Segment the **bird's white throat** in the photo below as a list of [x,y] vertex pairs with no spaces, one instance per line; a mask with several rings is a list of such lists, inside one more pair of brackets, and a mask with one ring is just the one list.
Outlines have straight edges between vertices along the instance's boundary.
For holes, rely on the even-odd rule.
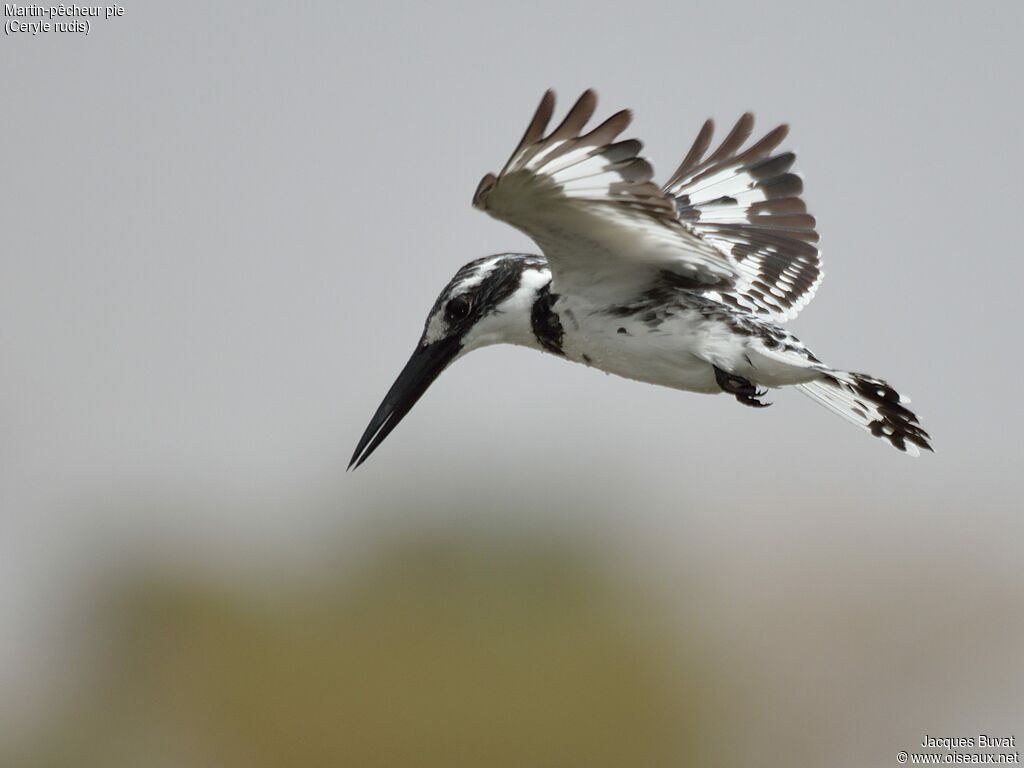
[[551,279],[551,273],[545,268],[528,267],[522,270],[520,282],[516,290],[477,323],[465,336],[460,356],[475,349],[485,346],[504,343],[526,346],[536,349],[542,349],[532,329],[531,320],[534,305],[543,289],[547,286]]

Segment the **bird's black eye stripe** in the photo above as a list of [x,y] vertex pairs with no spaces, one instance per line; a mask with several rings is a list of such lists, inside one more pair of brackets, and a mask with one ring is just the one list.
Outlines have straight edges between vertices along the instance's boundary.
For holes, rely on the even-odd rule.
[[465,298],[461,296],[456,296],[447,302],[445,309],[445,318],[450,322],[456,322],[465,319],[470,310],[470,302]]

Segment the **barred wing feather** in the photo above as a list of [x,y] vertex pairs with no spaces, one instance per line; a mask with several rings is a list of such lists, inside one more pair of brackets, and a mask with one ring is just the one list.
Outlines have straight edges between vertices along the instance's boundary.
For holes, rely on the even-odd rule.
[[782,125],[744,150],[754,120],[746,113],[716,150],[706,157],[713,133],[712,121],[707,121],[686,157],[664,189],[654,184],[651,164],[639,155],[642,145],[638,140],[616,140],[631,122],[630,112],[621,110],[588,132],[583,132],[596,107],[596,95],[589,89],[580,97],[557,128],[545,135],[554,110],[554,92],[546,92],[522,139],[499,174],[486,174],[474,194],[473,205],[525,232],[541,247],[551,267],[555,290],[617,294],[648,286],[668,272],[674,285],[701,292],[704,296],[777,322],[792,318],[808,301],[822,278],[814,220],[800,199],[801,179],[789,171],[794,159],[793,153],[772,154],[788,132]]
[[717,248],[734,267],[739,277],[730,291],[707,291],[706,296],[779,322],[793,318],[811,300],[823,277],[815,222],[800,196],[803,190],[802,179],[790,171],[796,156],[791,152],[773,154],[788,134],[788,126],[781,125],[744,150],[743,146],[753,131],[753,115],[744,114],[713,154],[704,158],[711,141],[714,123],[706,121],[692,148],[663,190],[674,201],[680,221],[696,235]]

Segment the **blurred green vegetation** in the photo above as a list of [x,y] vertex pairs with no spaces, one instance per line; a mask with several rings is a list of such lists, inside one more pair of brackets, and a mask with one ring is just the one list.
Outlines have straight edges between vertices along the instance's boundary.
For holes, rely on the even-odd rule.
[[185,574],[124,574],[101,615],[103,660],[82,693],[69,699],[22,757],[30,768],[233,766],[250,768],[294,766],[486,766],[493,768],[535,766],[656,766],[733,763],[715,739],[722,706],[729,701],[698,638],[685,638],[596,557],[570,544],[546,538],[471,538],[436,534],[408,535],[378,544],[362,563],[269,588],[265,582],[230,585]]

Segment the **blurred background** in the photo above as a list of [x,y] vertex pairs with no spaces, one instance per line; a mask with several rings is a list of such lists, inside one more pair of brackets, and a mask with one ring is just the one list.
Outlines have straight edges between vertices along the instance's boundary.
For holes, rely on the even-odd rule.
[[[566,765],[885,765],[928,735],[1024,734],[1024,603],[1018,295],[1024,272],[1015,234],[1020,198],[1020,3],[955,4],[541,3],[502,4],[129,3],[122,18],[93,20],[90,34],[9,35],[0,43],[5,69],[0,316],[0,764],[13,766]],[[452,367],[363,469],[343,472],[357,439],[415,342],[435,296],[462,263],[492,252],[535,249],[522,235],[470,209],[477,180],[503,163],[547,86],[568,102],[588,85],[599,89],[602,115],[627,106],[662,178],[676,166],[706,116],[725,124],[749,108],[763,130],[788,120],[810,209],[818,216],[828,279],[792,328],[827,362],[880,375],[909,393],[938,450],[914,462],[789,391],[760,413],[734,402],[631,383],[518,348],[487,348]]]

